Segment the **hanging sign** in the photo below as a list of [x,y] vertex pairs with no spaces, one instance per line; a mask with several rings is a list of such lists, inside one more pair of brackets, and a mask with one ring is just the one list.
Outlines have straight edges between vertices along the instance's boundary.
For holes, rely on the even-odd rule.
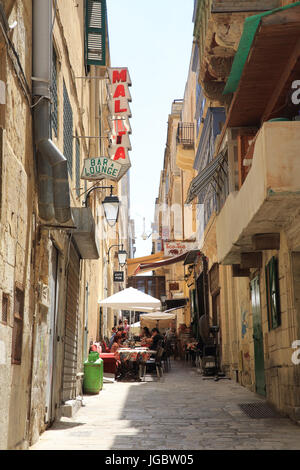
[[129,137],[131,133],[131,127],[129,121],[131,114],[129,103],[131,100],[131,95],[128,87],[131,86],[131,81],[128,68],[108,68],[109,83],[107,86],[109,114],[108,119],[110,129],[108,155],[107,157],[102,156],[91,158],[85,160],[82,172],[81,179],[92,180],[97,180],[106,179],[118,181],[125,175],[131,166],[130,159],[128,153],[131,149],[131,145]]
[[197,248],[196,243],[191,242],[179,241],[165,241],[164,244],[164,255],[165,257],[169,257],[178,256],[191,250]]
[[131,97],[128,86],[131,86],[131,81],[128,69],[126,68],[109,68],[108,71],[109,80],[108,91],[109,99],[108,103],[110,114],[109,120],[111,132],[110,137],[110,146],[108,150],[109,158],[114,162],[116,162],[121,165],[121,169],[119,179],[127,172],[131,165],[128,153],[131,149],[131,145],[129,137],[131,130],[129,119],[131,116],[131,112],[129,104]]
[[85,159],[81,179],[93,180],[93,179],[97,180],[106,178],[111,179],[118,180],[122,167],[118,162],[113,161],[107,157],[94,157],[96,158]]
[[122,271],[114,271],[113,276],[114,282],[124,282],[124,272]]

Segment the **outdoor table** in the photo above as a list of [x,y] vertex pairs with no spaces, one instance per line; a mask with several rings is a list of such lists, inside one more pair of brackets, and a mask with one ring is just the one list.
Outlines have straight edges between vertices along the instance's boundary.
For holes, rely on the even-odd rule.
[[152,354],[156,354],[156,351],[141,347],[139,348],[122,348],[118,349],[117,354],[119,358],[120,362],[119,370],[120,374],[118,378],[120,380],[124,379],[139,380],[138,369],[139,371],[139,364],[147,362]]

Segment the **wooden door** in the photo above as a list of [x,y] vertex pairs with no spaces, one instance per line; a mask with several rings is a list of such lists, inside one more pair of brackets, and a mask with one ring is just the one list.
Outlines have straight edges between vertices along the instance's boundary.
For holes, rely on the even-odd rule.
[[261,309],[260,296],[259,277],[257,277],[251,281],[251,297],[253,320],[253,329],[254,351],[255,370],[255,374],[256,392],[261,395],[266,395],[265,377],[264,364],[264,350],[263,339],[262,326]]

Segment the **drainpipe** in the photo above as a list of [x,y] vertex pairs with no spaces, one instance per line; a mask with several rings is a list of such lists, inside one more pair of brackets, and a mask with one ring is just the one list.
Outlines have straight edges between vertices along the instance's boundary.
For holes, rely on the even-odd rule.
[[52,38],[52,0],[32,0],[33,16],[33,93],[34,101],[33,108],[34,126],[33,131],[37,162],[38,182],[38,195],[39,215],[47,224],[73,226],[70,204],[70,195],[68,177],[67,161],[63,154],[59,151],[51,139],[50,128],[51,130],[50,116],[51,106],[50,102],[51,96],[50,92],[51,76]]

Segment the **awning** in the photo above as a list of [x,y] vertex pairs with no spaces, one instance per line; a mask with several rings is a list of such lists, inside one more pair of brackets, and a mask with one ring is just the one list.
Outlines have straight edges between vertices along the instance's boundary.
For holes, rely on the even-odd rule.
[[136,269],[134,273],[135,275],[141,272],[143,272],[155,270],[165,266],[180,262],[184,260],[186,256],[187,253],[184,253],[180,255],[175,257],[166,259],[152,263],[141,263]]
[[183,264],[183,265],[187,265],[194,264],[197,258],[197,257],[202,255],[202,252],[197,249],[198,250],[192,250],[187,253],[185,260]]
[[179,299],[167,299],[165,302],[168,311],[173,310],[180,308],[182,308],[187,304],[187,300],[186,298],[183,298]]
[[130,277],[134,275],[136,270],[140,264],[145,263],[149,263],[159,261],[163,259],[164,259],[164,253],[165,252],[161,251],[159,252],[148,256],[136,258],[132,258],[127,260],[128,273],[128,277]]
[[235,92],[222,133],[223,136],[227,127],[236,127],[253,126],[260,127],[261,123],[272,118],[281,117],[287,103],[287,99],[291,91],[291,87],[294,80],[299,80],[300,72],[300,51],[299,42],[300,20],[300,2],[295,3],[254,17],[249,17],[245,22],[244,31],[240,43],[224,93]]
[[220,154],[207,165],[192,181],[189,188],[187,197],[186,204],[190,204],[194,198],[198,196],[203,190],[207,188],[212,181],[217,170],[222,164],[226,156],[227,152],[227,147],[222,150]]

